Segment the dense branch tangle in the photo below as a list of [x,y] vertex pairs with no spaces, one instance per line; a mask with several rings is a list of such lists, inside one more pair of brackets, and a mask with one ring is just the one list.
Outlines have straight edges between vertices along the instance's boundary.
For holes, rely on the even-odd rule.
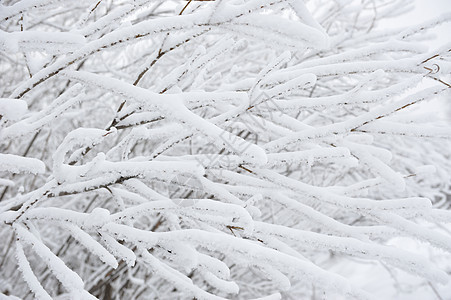
[[[414,28],[378,31],[377,22],[382,18],[395,17],[409,1],[351,1],[346,9],[333,1],[272,0],[228,1],[64,1],[30,0],[4,4],[0,9],[1,90],[0,109],[0,183],[4,188],[0,202],[1,238],[12,242],[2,247],[0,293],[47,299],[67,293],[70,297],[110,299],[163,299],[186,298],[207,299],[277,297],[296,299],[312,296],[317,290],[362,299],[373,297],[320,264],[330,253],[374,261],[418,275],[431,284],[447,281],[447,274],[422,257],[385,244],[393,236],[409,236],[450,252],[451,237],[420,224],[450,222],[445,200],[450,181],[449,128],[416,123],[407,112],[418,103],[449,93],[448,79],[443,71],[450,62],[449,45],[428,51],[417,40],[425,30],[451,18],[446,16]],[[434,82],[428,89],[421,88],[422,79]],[[433,170],[425,164],[437,167],[435,176],[424,177]]]

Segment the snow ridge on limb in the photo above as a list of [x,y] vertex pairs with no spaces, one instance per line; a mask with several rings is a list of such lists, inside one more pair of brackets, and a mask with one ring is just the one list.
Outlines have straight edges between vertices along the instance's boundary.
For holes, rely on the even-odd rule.
[[[24,118],[4,128],[0,132],[0,137],[4,139],[11,139],[37,132],[42,128],[61,116],[67,110],[86,99],[86,95],[82,92],[83,88],[81,85],[74,85],[53,101],[49,106],[34,114],[26,118]],[[14,101],[21,102],[26,102],[24,101],[15,99]],[[17,114],[20,110],[16,110]]]
[[68,291],[72,293],[77,292],[81,294],[84,288],[84,284],[80,277],[74,272],[67,267],[62,260],[52,253],[49,248],[40,241],[31,233],[20,225],[14,226],[14,228],[18,236],[23,242],[32,246],[33,251],[44,260],[48,267]]
[[[357,299],[373,299],[373,297],[365,292],[350,286],[348,282],[339,276],[326,273],[320,268],[309,262],[302,261],[290,256],[279,253],[274,257],[275,251],[271,249],[261,247],[251,242],[236,242],[236,237],[224,236],[213,233],[209,233],[192,229],[191,230],[177,231],[162,233],[142,232],[137,229],[115,224],[106,224],[103,229],[114,235],[122,238],[126,238],[136,243],[139,242],[148,247],[154,245],[158,239],[165,240],[173,240],[174,237],[179,240],[223,252],[228,251],[244,255],[254,263],[262,264],[259,260],[271,265],[274,264],[279,268],[284,265],[284,270],[289,273],[303,274],[301,276],[310,281],[319,283],[333,289],[343,289],[344,294]],[[134,238],[131,236],[139,236],[139,238]],[[135,234],[130,234],[130,232],[135,232]]]

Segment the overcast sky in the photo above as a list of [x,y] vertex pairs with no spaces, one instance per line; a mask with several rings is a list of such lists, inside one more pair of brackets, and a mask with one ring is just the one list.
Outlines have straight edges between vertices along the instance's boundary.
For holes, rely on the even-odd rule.
[[[408,14],[402,17],[391,20],[390,23],[393,25],[404,26],[416,24],[416,23],[429,20],[440,15],[451,11],[451,0],[415,0],[415,9]],[[434,31],[438,36],[439,38],[450,39],[451,26],[450,22],[444,24],[438,28]]]
[[[419,23],[419,22],[426,21],[435,17],[439,16],[444,13],[451,12],[451,0],[411,0],[415,2],[415,9],[407,14],[406,15],[387,20],[386,24],[391,27],[402,27]],[[441,26],[440,33],[444,33],[445,27],[448,29],[448,33],[447,38],[449,39],[450,34],[449,34],[451,27],[451,23],[447,23]]]
[[427,19],[446,12],[451,12],[451,1],[449,0],[416,0],[416,7],[415,11],[411,13],[414,17]]

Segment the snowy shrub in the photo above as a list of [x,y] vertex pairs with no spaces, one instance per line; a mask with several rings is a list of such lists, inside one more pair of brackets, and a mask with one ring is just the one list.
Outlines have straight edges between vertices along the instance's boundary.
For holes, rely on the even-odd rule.
[[415,27],[396,29],[378,27],[379,21],[405,13],[413,2],[409,0],[231,0],[223,1],[3,0],[0,9],[0,229],[1,240],[0,295],[13,295],[26,299],[212,299],[316,299],[371,299],[375,296],[340,275],[333,266],[349,257],[413,274],[432,287],[449,279],[447,266],[434,263],[434,258],[389,245],[393,237],[408,237],[451,252],[451,235],[444,228],[451,218],[446,198],[450,190],[450,128],[414,110],[418,103],[449,96],[450,42],[436,49],[427,48],[428,29],[451,19],[449,14]]

